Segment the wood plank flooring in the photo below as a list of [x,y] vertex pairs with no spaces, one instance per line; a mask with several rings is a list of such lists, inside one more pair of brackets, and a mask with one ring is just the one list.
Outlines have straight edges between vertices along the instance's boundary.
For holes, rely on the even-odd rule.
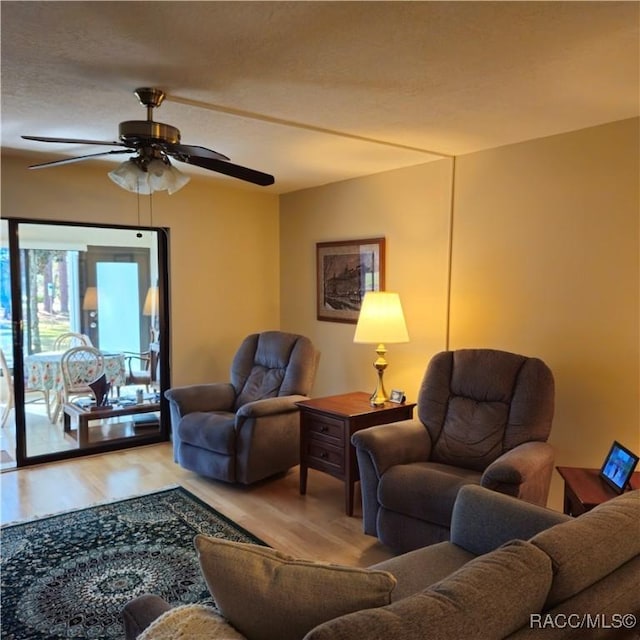
[[0,475],[1,507],[0,520],[3,524],[139,494],[172,485],[180,485],[275,548],[296,557],[364,567],[391,557],[392,553],[373,537],[363,534],[359,491],[356,489],[354,517],[348,517],[344,511],[344,484],[325,474],[310,469],[306,496],[299,495],[299,471],[297,466],[285,474],[251,486],[231,485],[203,478],[178,466],[173,461],[171,443],[163,443],[132,449],[5,472]]

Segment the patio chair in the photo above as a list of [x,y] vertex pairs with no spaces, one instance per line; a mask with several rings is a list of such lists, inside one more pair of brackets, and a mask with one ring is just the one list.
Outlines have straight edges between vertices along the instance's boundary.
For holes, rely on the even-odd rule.
[[127,364],[126,379],[125,385],[144,385],[148,393],[150,386],[159,381],[159,353],[157,347],[155,348],[151,345],[149,351],[139,352],[131,352],[125,351],[124,356]]
[[[0,421],[0,427],[4,427],[11,411],[15,407],[14,392],[14,383],[13,374],[8,365],[4,352],[0,348],[0,370],[6,386],[7,399]],[[47,417],[51,420],[49,400],[49,392],[46,390],[29,388],[26,380],[24,390],[25,398],[25,402],[35,402],[40,398],[27,399],[27,395],[36,394],[42,394],[47,408]]]
[[93,345],[91,339],[85,334],[73,332],[66,332],[57,336],[52,347],[54,351],[61,351],[78,346],[87,346],[92,347]]
[[65,351],[61,359],[61,369],[63,384],[63,388],[60,393],[54,417],[54,422],[62,415],[62,408],[65,403],[71,402],[72,398],[87,397],[95,398],[93,391],[88,385],[102,376],[104,372],[104,357],[101,352],[93,347],[85,346],[78,346]]

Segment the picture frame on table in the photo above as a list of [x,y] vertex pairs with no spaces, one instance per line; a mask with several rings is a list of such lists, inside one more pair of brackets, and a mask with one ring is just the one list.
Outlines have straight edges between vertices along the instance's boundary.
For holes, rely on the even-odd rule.
[[356,324],[365,293],[369,291],[379,291],[384,289],[385,263],[385,237],[316,243],[317,295],[317,319],[321,321],[339,322]]

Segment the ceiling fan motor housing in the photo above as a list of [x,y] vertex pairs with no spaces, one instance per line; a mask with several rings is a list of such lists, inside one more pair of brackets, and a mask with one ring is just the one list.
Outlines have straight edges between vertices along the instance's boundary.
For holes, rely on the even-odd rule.
[[166,124],[147,120],[149,121],[129,121],[121,122],[119,126],[119,134],[120,140],[127,144],[131,144],[149,142],[157,142],[173,144],[179,143],[181,139],[180,132],[176,127]]
[[152,115],[153,109],[159,107],[167,96],[161,89],[144,87],[135,90],[135,94],[141,104],[147,108],[147,121],[127,121],[120,123],[119,128],[120,141],[130,144],[153,142],[176,144],[180,142],[180,131],[173,126],[153,121]]

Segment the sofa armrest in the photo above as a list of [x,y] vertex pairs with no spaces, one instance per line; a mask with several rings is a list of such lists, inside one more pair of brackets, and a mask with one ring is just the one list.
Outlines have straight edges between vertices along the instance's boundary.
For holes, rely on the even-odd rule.
[[528,540],[539,532],[557,524],[571,520],[569,516],[540,506],[475,485],[465,485],[459,491],[454,505],[451,523],[450,542],[476,555],[485,554],[497,548],[509,540],[516,539]]
[[213,383],[170,388],[164,394],[171,404],[172,412],[176,411],[176,415],[182,417],[188,413],[214,411],[232,411],[234,401],[236,396],[234,387],[229,383]]
[[295,411],[299,411],[299,407],[295,403],[309,399],[302,395],[289,395],[262,399],[249,402],[240,407],[237,412],[237,416],[247,418],[255,418],[264,416],[280,414]]
[[540,505],[546,504],[553,469],[554,453],[553,447],[545,442],[526,442],[504,453],[486,468],[481,479],[481,485],[486,488],[517,497],[532,503]]
[[138,597],[128,602],[122,610],[122,615],[125,633],[125,640],[134,640],[157,618],[164,613],[172,608],[170,604],[160,597],[155,595],[146,594]]
[[431,449],[431,442],[427,430],[419,420],[411,419],[362,429],[353,434],[351,441],[358,452],[366,453],[371,460],[378,478],[389,468],[398,464],[405,464],[428,460]]

